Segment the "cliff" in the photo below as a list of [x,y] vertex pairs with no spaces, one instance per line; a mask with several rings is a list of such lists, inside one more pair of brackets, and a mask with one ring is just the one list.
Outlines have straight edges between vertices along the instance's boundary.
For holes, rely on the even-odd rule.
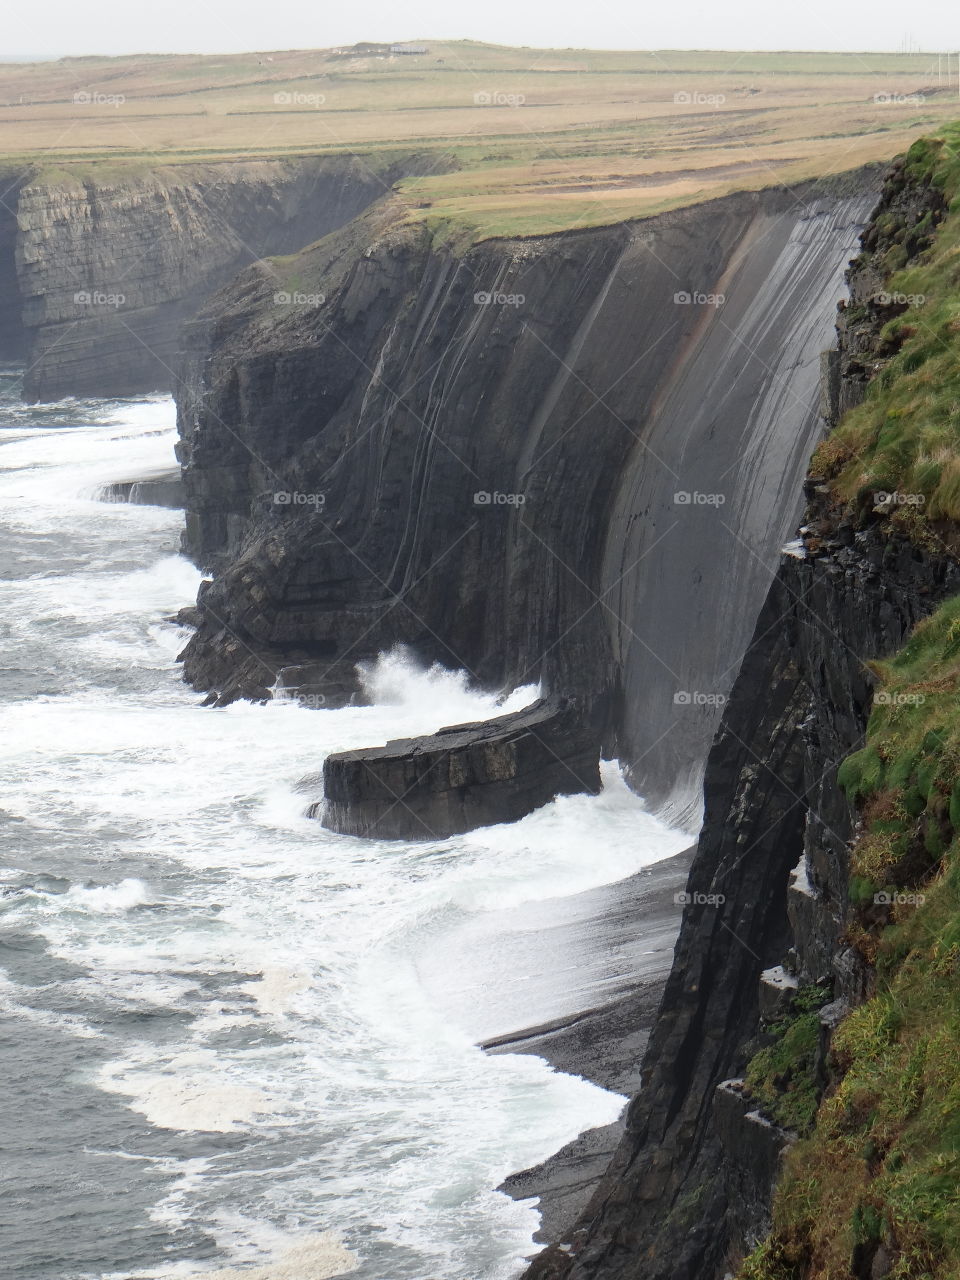
[[[882,1162],[892,1138],[870,1137],[870,1126],[906,1083],[893,1073],[878,1092],[875,1057],[859,1072],[849,1033],[838,1056],[831,1045],[848,1012],[877,991],[875,931],[891,919],[868,878],[856,891],[864,904],[857,928],[851,928],[851,843],[861,833],[857,795],[845,759],[863,744],[881,659],[897,652],[918,622],[960,589],[960,567],[945,542],[877,494],[871,469],[886,440],[882,429],[861,434],[859,457],[832,438],[817,451],[804,529],[781,559],[706,766],[706,817],[687,888],[690,895],[671,972],[644,1061],[642,1089],[630,1105],[625,1136],[593,1201],[566,1239],[540,1256],[527,1273],[531,1280],[705,1280],[738,1271],[745,1254],[758,1247],[741,1274],[751,1280],[886,1276],[900,1256],[898,1275],[942,1274],[932,1246],[914,1254],[919,1271],[907,1262],[902,1205],[884,1204]],[[898,317],[919,301],[901,298],[902,270],[926,262],[950,200],[922,149],[894,168],[849,275],[851,298],[840,314],[838,354],[828,363],[826,408],[833,422],[847,413],[839,438],[856,428],[849,411],[888,425],[896,388],[912,376],[930,382],[909,339],[924,342],[922,322],[898,326]],[[872,880],[910,886],[937,873],[943,821],[920,816],[918,863],[914,823],[927,798],[904,819],[902,855],[871,871]],[[915,384],[910,393],[914,425],[898,443],[902,466],[922,436]],[[902,1184],[918,1191],[916,1153],[899,1147]],[[955,756],[943,759],[946,799],[926,785],[941,816],[956,777]],[[774,1188],[785,1160],[790,1173],[770,1242]],[[851,1135],[843,1160],[819,1130]],[[834,477],[846,465],[857,478],[848,501]],[[873,819],[885,832],[897,810],[892,803]],[[937,262],[941,280],[949,277],[950,239]],[[829,1100],[853,1062],[851,1087]],[[922,705],[927,694],[911,694],[903,706]],[[865,1128],[850,1123],[864,1106]],[[895,970],[906,954],[902,940],[897,947]],[[943,680],[945,667],[924,674]]]
[[[434,241],[388,200],[279,268],[252,267],[220,294],[186,332],[177,393],[187,511],[186,550],[218,575],[200,591],[197,632],[184,653],[185,677],[217,701],[267,696],[276,682],[332,706],[355,693],[355,663],[399,641],[429,660],[467,669],[485,686],[504,687],[534,681],[577,706],[608,751],[621,755],[638,790],[685,813],[696,811],[703,760],[772,573],[777,548],[796,521],[796,485],[818,431],[819,359],[829,339],[842,268],[872,202],[873,173],[862,173],[830,186],[738,195],[651,220],[533,240],[487,241],[464,251]],[[313,306],[277,305],[277,271],[295,274]]]
[[247,264],[266,255],[293,253],[356,217],[401,177],[451,160],[413,156],[385,160],[344,157],[322,157],[144,168],[92,165],[88,176],[66,169],[19,176],[6,191],[0,212],[0,288],[4,297],[0,325],[0,359],[26,358],[24,397],[29,400],[51,400],[67,395],[108,396],[171,388],[179,330],[207,298]]
[[[294,267],[314,301],[297,313],[274,300],[275,276],[257,266],[218,296],[190,330],[177,393],[188,516],[185,546],[218,575],[202,589],[184,672],[215,701],[268,696],[275,682],[330,705],[354,695],[353,664],[396,641],[498,687],[539,678],[549,701],[520,716],[328,760],[326,819],[342,830],[413,835],[412,820],[435,834],[522,811],[558,782],[563,756],[544,783],[538,738],[561,706],[587,726],[587,741],[566,734],[585,790],[601,745],[624,759],[635,787],[677,812],[690,812],[707,746],[704,820],[674,962],[622,1138],[603,1181],[575,1227],[531,1265],[530,1280],[718,1279],[743,1265],[752,1280],[818,1276],[808,1252],[800,1270],[765,1264],[775,1185],[837,1077],[834,1032],[875,986],[869,947],[851,942],[850,851],[860,814],[840,768],[865,735],[878,668],[960,583],[949,537],[954,458],[893,431],[930,378],[933,344],[901,289],[927,259],[951,202],[936,172],[915,159],[892,170],[849,275],[836,352],[822,361],[843,260],[866,201],[863,177],[842,189],[736,196],[674,216],[539,241],[487,242],[462,253],[406,223],[389,200],[297,257]],[[807,480],[807,521],[773,573],[777,548],[796,525],[804,460],[818,433],[818,407],[836,428]],[[911,476],[931,498],[929,520],[889,493]],[[935,320],[941,346],[957,330],[953,302]],[[880,1255],[875,1231],[870,1250],[847,1260],[856,1275]],[[950,430],[949,390],[933,406],[945,440]],[[511,744],[528,732],[526,775]]]

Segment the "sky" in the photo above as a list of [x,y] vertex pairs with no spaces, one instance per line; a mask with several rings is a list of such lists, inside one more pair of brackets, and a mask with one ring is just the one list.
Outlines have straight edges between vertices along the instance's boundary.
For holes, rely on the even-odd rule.
[[681,3],[646,0],[476,0],[354,0],[344,3],[319,0],[125,0],[48,0],[29,6],[11,0],[6,6],[0,37],[0,58],[146,52],[215,52],[327,47],[364,40],[442,39],[467,38],[500,44],[605,49],[779,49],[896,51],[905,46],[934,51],[960,48],[960,9],[953,0],[926,0],[921,4],[905,4],[900,0],[685,0]]

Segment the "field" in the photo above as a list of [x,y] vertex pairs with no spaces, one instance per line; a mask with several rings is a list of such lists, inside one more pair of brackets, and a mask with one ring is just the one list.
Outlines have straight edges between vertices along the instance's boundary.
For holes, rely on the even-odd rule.
[[[5,171],[104,173],[189,161],[332,153],[377,157],[417,149],[437,153],[439,173],[403,184],[414,216],[470,229],[473,235],[529,233],[610,222],[743,189],[838,172],[895,155],[915,137],[960,114],[955,56],[949,70],[931,54],[833,54],[513,49],[464,41],[426,44],[427,53],[391,53],[384,47],[212,56],[173,55],[66,59],[50,63],[0,65],[0,163]],[[451,154],[460,168],[449,173]]]

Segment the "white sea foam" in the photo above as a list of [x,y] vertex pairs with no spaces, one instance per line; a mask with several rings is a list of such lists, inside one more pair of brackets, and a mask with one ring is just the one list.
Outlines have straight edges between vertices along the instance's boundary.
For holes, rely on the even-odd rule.
[[[169,406],[148,402],[100,415],[108,421],[65,432],[42,427],[0,444],[0,506],[16,534],[23,576],[0,584],[3,662],[31,655],[39,684],[5,705],[0,747],[5,812],[17,838],[7,863],[34,851],[38,868],[71,881],[65,893],[25,893],[9,907],[12,923],[42,936],[53,954],[81,968],[59,994],[127,1019],[105,1041],[111,1057],[91,1078],[165,1135],[230,1134],[229,1145],[207,1162],[173,1161],[184,1174],[155,1209],[156,1221],[210,1231],[222,1252],[220,1279],[318,1280],[351,1258],[339,1241],[318,1232],[334,1226],[382,1276],[417,1257],[419,1279],[508,1280],[529,1250],[538,1215],[492,1191],[508,1172],[537,1162],[585,1128],[614,1120],[622,1100],[528,1056],[484,1056],[454,1006],[440,1012],[417,970],[424,943],[455,923],[616,880],[688,843],[653,820],[609,764],[600,797],[562,797],[522,821],[432,843],[372,842],[336,836],[306,818],[298,780],[329,753],[516,710],[538,696],[533,686],[501,696],[473,691],[464,673],[422,668],[403,650],[384,655],[364,673],[374,705],[317,713],[289,700],[210,711],[180,682],[174,659],[185,635],[162,618],[194,598],[200,574],[174,552],[180,517],[158,508],[96,504],[84,493],[170,459]],[[5,992],[18,1017],[44,1018],[75,1037],[98,1035],[89,1019],[26,1008],[22,990]],[[163,1275],[193,1276],[197,1265],[183,1262],[161,1267]],[[291,1221],[314,1235],[292,1240],[282,1230]],[[156,1036],[152,1016],[155,1011],[176,1014]],[[222,1225],[245,1208],[236,1230]]]
[[[250,1221],[237,1214],[227,1230],[218,1234],[242,1238],[245,1242],[236,1251],[243,1255],[243,1266],[198,1271],[190,1262],[180,1262],[134,1272],[107,1276],[103,1280],[329,1280],[355,1272],[360,1262],[357,1254],[348,1249],[338,1235],[329,1231],[296,1235],[272,1230],[264,1224]],[[269,1260],[262,1260],[265,1252]]]
[[525,685],[501,695],[479,692],[471,686],[470,678],[465,671],[448,669],[436,664],[425,670],[404,646],[397,646],[373,662],[357,664],[362,684],[369,700],[382,708],[401,707],[410,712],[427,708],[436,728],[483,719],[520,710],[534,702],[539,692],[537,685]]
[[61,900],[62,906],[76,910],[95,913],[112,914],[123,913],[150,901],[150,892],[148,887],[143,881],[133,878],[127,878],[116,884],[77,886],[72,886]]
[[230,1079],[217,1055],[211,1050],[193,1050],[164,1059],[161,1072],[142,1065],[149,1050],[142,1050],[129,1059],[109,1064],[98,1075],[100,1087],[129,1097],[130,1106],[157,1127],[199,1132],[230,1132],[240,1127],[249,1127],[276,1114],[277,1108],[265,1092]]
[[232,1268],[196,1273],[196,1280],[330,1280],[334,1277],[345,1275],[357,1268],[358,1260],[333,1233],[321,1233],[290,1246],[274,1261],[262,1265],[246,1266],[241,1270]]
[[255,1000],[259,1013],[281,1017],[288,1009],[293,998],[300,992],[309,988],[311,981],[310,974],[305,970],[276,965],[265,968],[259,977],[252,982],[241,984],[240,990],[250,995]]

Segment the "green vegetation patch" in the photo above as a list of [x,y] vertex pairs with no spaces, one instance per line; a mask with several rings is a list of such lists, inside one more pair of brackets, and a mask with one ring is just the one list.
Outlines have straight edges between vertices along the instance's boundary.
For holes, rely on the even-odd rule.
[[[918,626],[896,658],[875,667],[880,680],[864,748],[846,760],[839,779],[861,808],[864,827],[852,853],[851,912],[847,938],[876,967],[876,993],[844,1020],[833,1037],[830,1066],[835,1082],[816,1112],[815,1127],[789,1150],[774,1209],[774,1232],[742,1265],[739,1280],[841,1280],[869,1273],[875,1257],[883,1258],[890,1280],[954,1280],[960,1273],[960,598],[954,597]],[[810,1014],[798,1014],[773,1045],[753,1058],[748,1079],[762,1099],[777,1079],[800,1082],[770,1102],[771,1114],[803,1120],[810,1113],[810,1091],[801,1074],[812,1048]]]
[[751,1098],[775,1124],[799,1134],[806,1134],[812,1129],[820,1098],[820,1089],[817,1077],[817,1062],[820,1033],[818,1010],[831,996],[827,989],[814,985],[800,989],[794,998],[790,1012],[766,1028],[774,1041],[760,1049],[752,1058],[745,1076],[746,1088]]
[[876,494],[896,494],[892,521],[921,544],[937,549],[937,536],[960,517],[960,216],[960,124],[953,124],[937,137],[916,141],[907,154],[903,178],[933,188],[934,200],[950,212],[937,226],[931,211],[914,223],[890,210],[879,219],[878,230],[889,243],[880,268],[893,272],[883,290],[897,311],[882,330],[882,353],[893,356],[870,385],[864,403],[849,414],[815,454],[813,468],[859,516],[876,506]]

